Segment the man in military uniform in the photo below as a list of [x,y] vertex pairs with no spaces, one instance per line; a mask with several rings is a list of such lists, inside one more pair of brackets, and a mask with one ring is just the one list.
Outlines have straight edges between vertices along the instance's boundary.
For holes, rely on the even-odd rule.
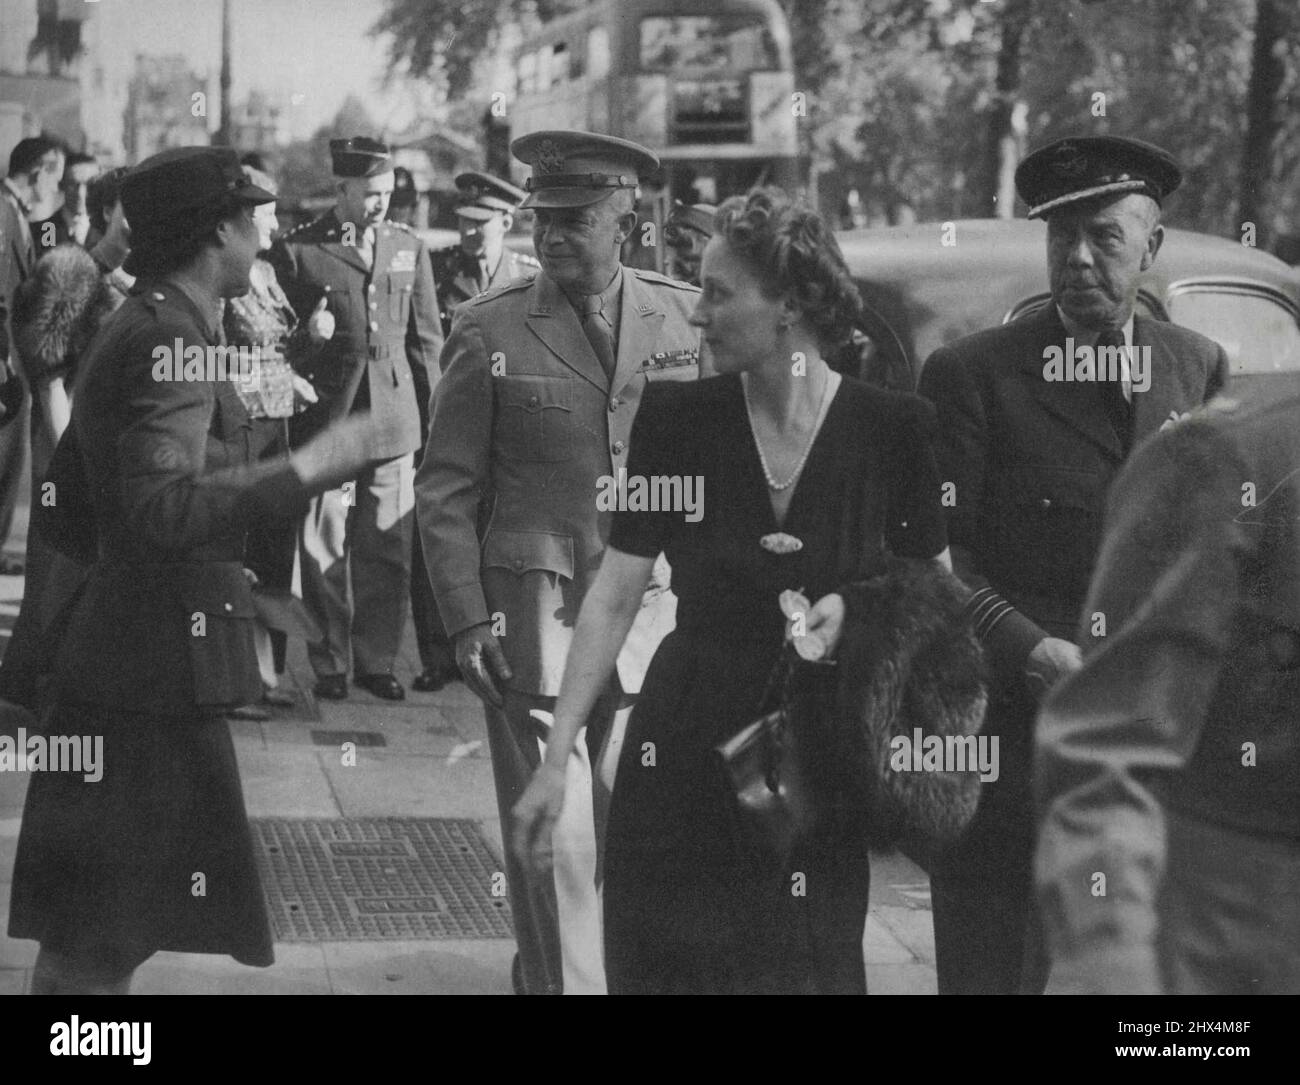
[[[535,209],[534,240],[542,269],[463,304],[442,357],[443,375],[433,397],[431,435],[416,484],[419,521],[433,591],[467,682],[484,702],[503,827],[539,762],[577,614],[603,554],[611,514],[597,509],[598,480],[625,467],[632,420],[648,379],[694,379],[698,372],[698,332],[687,323],[698,291],[664,276],[619,265],[620,247],[636,226],[634,196],[639,178],[659,166],[653,153],[629,141],[577,132],[542,131],[516,139],[511,151],[534,168],[524,206]],[[673,624],[676,605],[661,567],[619,658],[617,679],[602,698],[570,760],[568,798],[554,833],[554,879],[532,883],[511,856],[506,862],[520,956],[517,985],[530,993],[605,991],[597,883],[597,824],[603,812],[603,790],[593,795],[593,782],[610,787],[620,733],[654,649]],[[481,547],[477,530],[481,500],[491,509]]]
[[[315,498],[303,530],[300,548],[304,601],[326,633],[324,641],[308,646],[318,695],[334,700],[347,697],[346,671],[354,663],[354,682],[381,698],[400,701],[406,693],[392,671],[402,636],[409,590],[413,495],[413,453],[423,441],[420,407],[437,375],[436,359],[442,344],[432,277],[426,247],[407,227],[383,221],[395,182],[392,158],[385,144],[365,137],[330,141],[338,198],[335,210],[285,236],[271,251],[278,278],[316,346],[304,354],[303,373],[316,386],[321,400],[303,416],[307,431],[357,410],[368,409],[376,420],[372,463],[353,483]],[[354,608],[348,606],[349,572]]]
[[[1021,319],[935,350],[922,371],[919,390],[936,404],[940,424],[936,450],[942,479],[953,485],[949,524],[955,570],[974,590],[969,611],[995,676],[984,731],[1000,739],[1000,778],[984,788],[975,818],[962,841],[931,870],[939,993],[1041,993],[1048,967],[1038,942],[1032,876],[1034,825],[1031,771],[1034,721],[1040,699],[1058,679],[1079,667],[1080,655],[1072,640],[1099,545],[1105,494],[1133,445],[1212,396],[1227,379],[1227,359],[1220,345],[1189,330],[1134,313],[1140,274],[1152,265],[1163,240],[1159,206],[1182,179],[1176,162],[1157,146],[1113,136],[1061,140],[1029,155],[1016,171],[1016,185],[1034,217],[1046,217],[1050,304]],[[1078,368],[1056,365],[1068,355],[1079,360]]]
[[670,252],[670,265],[667,270],[674,277],[698,287],[703,251],[714,232],[713,223],[717,208],[710,204],[687,205],[677,200],[664,225],[663,239]]
[[[468,299],[519,277],[535,275],[540,266],[534,258],[510,250],[503,241],[513,222],[513,215],[526,193],[510,183],[481,172],[464,172],[455,177],[462,201],[456,208],[461,239],[458,245],[431,252],[443,336],[449,335],[454,311]],[[412,580],[412,613],[422,670],[411,685],[418,691],[435,691],[461,677],[451,642],[446,634],[428,578],[418,571]],[[419,530],[414,533],[413,570],[423,570],[425,564]],[[417,452],[416,463],[421,461],[422,450]]]
[[471,171],[459,174],[455,179],[462,200],[455,210],[461,239],[458,245],[431,253],[444,336],[449,334],[454,310],[472,297],[521,277],[535,275],[541,266],[534,257],[515,252],[505,245],[505,236],[513,225],[515,212],[526,193],[514,185],[485,173]]
[[[1086,656],[1083,667],[1055,689],[1039,720],[1035,786],[1044,818],[1036,863],[1037,883],[1053,960],[1052,993],[1163,994],[1295,994],[1300,988],[1300,636],[1300,382],[1294,373],[1226,396],[1173,425],[1137,451],[1111,490],[1106,529],[1078,637]],[[1105,630],[1091,618],[1103,613]]]

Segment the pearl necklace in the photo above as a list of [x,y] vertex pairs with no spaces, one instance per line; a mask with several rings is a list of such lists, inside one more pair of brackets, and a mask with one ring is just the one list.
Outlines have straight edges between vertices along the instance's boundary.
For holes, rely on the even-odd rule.
[[832,381],[832,375],[828,368],[825,378],[815,421],[804,449],[789,478],[783,482],[778,482],[771,472],[755,425],[745,382],[742,380],[742,393],[744,398],[747,416],[764,475],[768,486],[772,490],[778,492],[788,489],[793,485],[803,469],[821,425],[829,401],[828,394]]

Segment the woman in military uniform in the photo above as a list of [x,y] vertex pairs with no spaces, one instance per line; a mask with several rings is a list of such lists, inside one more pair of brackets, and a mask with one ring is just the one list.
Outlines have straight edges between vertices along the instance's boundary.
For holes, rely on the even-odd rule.
[[[85,358],[69,434],[81,455],[57,455],[53,474],[64,523],[81,529],[81,539],[56,538],[57,545],[86,545],[91,532],[98,556],[60,647],[53,682],[53,703],[42,724],[51,749],[59,736],[77,736],[81,751],[98,751],[90,770],[32,772],[14,870],[9,934],[41,941],[32,986],[33,993],[126,993],[134,970],[157,950],[221,953],[251,965],[270,965],[273,955],[231,738],[221,713],[260,696],[250,586],[243,573],[246,524],[302,509],[308,497],[361,463],[364,425],[353,420],[286,460],[253,464],[248,416],[231,380],[213,380],[206,364],[221,346],[221,300],[248,290],[250,266],[260,246],[251,208],[273,198],[245,178],[232,151],[215,148],[176,148],[145,161],[123,183],[123,200],[134,233],[127,271],[140,276],[140,290],[108,321]],[[176,352],[204,363],[180,372],[169,364]],[[77,492],[88,495],[84,509],[68,508]]]

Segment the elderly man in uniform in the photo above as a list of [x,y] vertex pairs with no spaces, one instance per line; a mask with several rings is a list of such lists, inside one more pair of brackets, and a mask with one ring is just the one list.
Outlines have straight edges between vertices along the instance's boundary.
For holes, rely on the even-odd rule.
[[[431,252],[443,334],[449,336],[454,311],[470,298],[521,277],[535,275],[540,266],[534,258],[507,248],[504,238],[512,225],[514,212],[527,193],[510,183],[482,172],[461,172],[455,179],[462,201],[456,208],[461,239],[458,245]],[[414,536],[412,595],[412,612],[422,670],[411,685],[417,691],[436,691],[461,677],[453,648],[445,630],[428,579],[423,573],[424,559],[419,531]]]
[[[535,211],[534,239],[543,270],[467,302],[459,312],[442,358],[444,372],[434,396],[431,436],[416,484],[420,527],[433,590],[467,682],[484,701],[500,811],[504,825],[540,759],[578,609],[603,555],[611,515],[598,509],[599,480],[625,467],[631,423],[647,380],[696,378],[698,371],[698,332],[687,323],[698,291],[655,273],[620,266],[620,247],[636,226],[634,200],[639,178],[659,166],[653,153],[630,141],[578,132],[542,131],[515,140],[512,153],[533,167],[526,206]],[[618,679],[604,695],[570,761],[569,800],[555,832],[554,880],[531,882],[511,857],[506,863],[519,949],[516,987],[530,993],[605,991],[597,867],[603,788],[611,786],[619,735],[654,649],[673,624],[676,608],[662,567],[619,658]],[[481,548],[477,529],[480,502],[488,502],[490,516]]]
[[[409,591],[413,495],[413,453],[423,442],[420,403],[427,400],[442,343],[431,271],[425,246],[407,227],[384,221],[394,183],[394,165],[387,146],[362,137],[330,141],[337,186],[336,209],[286,235],[272,250],[271,259],[282,287],[316,344],[303,374],[315,385],[321,401],[302,415],[308,430],[358,410],[368,409],[376,421],[371,463],[352,483],[314,499],[300,543],[303,598],[327,636],[308,648],[319,697],[345,699],[349,664],[354,664],[354,682],[380,698],[400,701],[406,692],[392,672],[404,629]],[[348,607],[349,577],[354,606]]]
[[[1083,668],[1057,687],[1040,716],[1035,786],[1044,815],[1035,870],[1053,964],[1052,993],[1295,994],[1300,988],[1300,562],[1300,379],[1293,375],[1215,401],[1137,451],[1111,490],[1106,531],[1078,636],[1086,656]],[[1104,614],[1106,635],[1090,617]]]
[[1155,260],[1162,243],[1161,202],[1181,182],[1180,168],[1166,152],[1145,142],[1113,137],[1084,137],[1054,142],[1024,159],[1015,182],[1033,217],[1046,218],[1050,304],[1014,322],[958,341],[933,352],[922,373],[919,390],[938,406],[940,477],[952,486],[949,526],[955,569],[974,590],[969,610],[995,675],[984,732],[1000,739],[1000,777],[985,786],[975,818],[964,839],[931,869],[939,993],[1042,993],[1048,969],[1037,936],[1032,877],[1034,825],[1031,779],[1033,725],[1040,699],[1058,679],[1079,667],[1080,655],[1072,640],[1099,545],[1105,494],[1133,445],[1212,396],[1227,379],[1227,359],[1220,345],[1193,332],[1134,312],[1140,276]]

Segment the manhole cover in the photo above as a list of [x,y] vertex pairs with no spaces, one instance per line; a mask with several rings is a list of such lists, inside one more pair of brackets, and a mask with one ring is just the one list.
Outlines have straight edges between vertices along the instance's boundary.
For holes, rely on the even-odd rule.
[[507,898],[492,894],[504,884],[499,864],[486,845],[476,823],[467,819],[249,819],[258,845],[258,865],[276,942],[480,938],[513,937]]

